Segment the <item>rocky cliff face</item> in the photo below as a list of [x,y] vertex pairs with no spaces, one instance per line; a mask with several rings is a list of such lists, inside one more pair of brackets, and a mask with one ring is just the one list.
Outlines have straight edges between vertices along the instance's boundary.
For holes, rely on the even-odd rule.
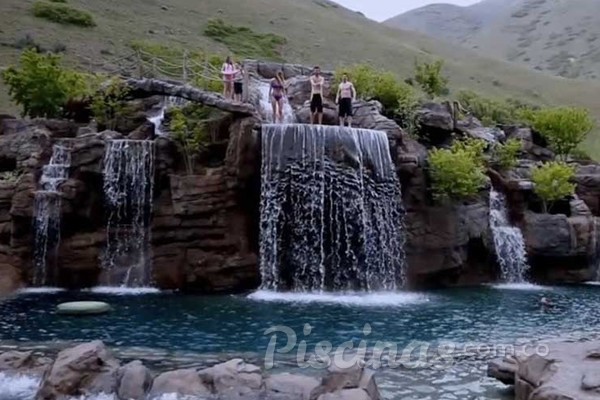
[[[449,110],[444,105],[428,104],[419,113],[422,131],[418,140],[402,131],[396,123],[381,114],[381,105],[375,101],[355,103],[355,126],[385,131],[401,183],[406,220],[408,278],[411,286],[422,287],[475,284],[494,281],[499,273],[489,226],[489,189],[483,190],[478,198],[463,204],[444,205],[435,203],[430,193],[427,168],[427,146],[449,144],[455,136],[471,136],[493,141],[516,137],[523,140],[523,159],[514,171],[502,175],[490,170],[490,183],[507,194],[512,222],[523,229],[532,268],[532,276],[541,281],[554,282],[590,280],[595,274],[591,262],[595,259],[598,240],[596,215],[600,213],[596,183],[600,178],[600,169],[594,164],[579,167],[577,175],[578,196],[558,207],[555,215],[541,214],[538,201],[532,191],[531,170],[538,162],[554,156],[527,129],[507,127],[503,130],[484,128],[477,120],[454,121]],[[193,175],[187,175],[176,145],[163,136],[154,140],[155,160],[154,200],[151,229],[151,255],[154,282],[161,288],[206,293],[229,293],[255,289],[260,283],[258,260],[258,225],[260,194],[260,122],[249,109],[232,108],[228,106],[209,146],[210,156],[200,162]],[[130,137],[141,139],[154,136],[153,129],[142,117],[134,124],[122,124],[119,132],[97,132],[65,121],[3,119],[0,123],[0,172],[19,172],[19,177],[0,180],[0,294],[32,282],[34,192],[39,189],[39,178],[51,155],[53,143],[62,139],[70,146],[72,159],[68,180],[59,188],[63,196],[61,242],[55,262],[50,265],[49,284],[70,287],[96,286],[101,272],[100,259],[106,240],[106,225],[102,174],[106,144],[110,139]],[[250,76],[267,80],[282,67],[291,84],[288,97],[301,123],[308,119],[308,69],[298,66],[249,63]],[[157,98],[133,101],[138,116],[156,105]],[[327,99],[325,123],[336,124],[335,105]],[[136,82],[138,95],[152,95],[157,89],[147,90]],[[326,74],[329,89],[332,76]]]

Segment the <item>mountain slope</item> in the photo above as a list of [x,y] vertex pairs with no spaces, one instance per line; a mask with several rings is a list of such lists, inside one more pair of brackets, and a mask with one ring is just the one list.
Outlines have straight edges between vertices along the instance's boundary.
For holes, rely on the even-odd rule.
[[[36,18],[31,14],[32,0],[2,0],[0,6],[0,50],[0,66],[16,62],[19,51],[11,46],[28,35],[46,48],[60,44],[66,46],[66,58],[82,68],[88,68],[89,62],[100,63],[131,52],[130,44],[135,40],[168,45],[174,48],[207,49],[227,53],[227,48],[203,35],[208,19],[218,17],[229,23],[248,26],[257,32],[276,33],[288,38],[282,55],[287,61],[309,64],[319,64],[328,69],[348,63],[364,62],[391,70],[404,79],[412,74],[415,58],[440,57],[446,59],[446,72],[450,79],[452,90],[471,89],[492,96],[513,97],[521,100],[553,104],[574,104],[591,108],[600,118],[600,99],[597,95],[600,85],[551,77],[510,64],[480,57],[471,51],[426,37],[416,33],[392,29],[365,18],[361,15],[325,0],[167,0],[129,0],[125,2],[117,0],[68,0],[70,5],[89,11],[98,25],[92,29],[60,25]],[[4,92],[4,103],[0,107],[0,112],[7,107]]]
[[597,79],[600,74],[600,5],[597,0],[487,0],[468,7],[461,7],[441,4],[424,7],[387,20],[385,24],[392,27],[415,30],[437,38],[454,42],[473,49],[486,56],[495,57],[564,77]]

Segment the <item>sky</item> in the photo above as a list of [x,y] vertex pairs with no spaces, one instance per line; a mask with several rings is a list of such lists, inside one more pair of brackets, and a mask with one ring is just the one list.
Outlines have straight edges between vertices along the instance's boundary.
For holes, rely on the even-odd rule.
[[370,18],[378,21],[382,21],[415,8],[421,7],[428,4],[437,3],[448,3],[465,6],[476,3],[480,0],[439,0],[435,1],[427,0],[333,0],[350,9],[361,12]]

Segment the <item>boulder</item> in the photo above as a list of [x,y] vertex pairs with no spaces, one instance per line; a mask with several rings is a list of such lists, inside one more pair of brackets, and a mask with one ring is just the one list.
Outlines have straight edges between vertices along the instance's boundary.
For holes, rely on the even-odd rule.
[[22,277],[20,270],[13,265],[4,263],[0,263],[0,299],[5,296],[9,295],[23,285]]
[[150,391],[148,397],[151,398],[166,394],[174,394],[186,396],[207,396],[210,394],[210,390],[205,386],[199,375],[197,370],[193,369],[183,369],[163,373],[157,376],[154,380]]
[[320,385],[320,381],[316,378],[286,373],[272,375],[265,379],[265,388],[267,392],[276,393],[294,398],[297,397],[302,400],[309,400],[311,392]]
[[595,164],[590,165],[577,166],[575,178],[575,183],[577,184],[576,191],[579,198],[585,202],[593,214],[597,216],[600,215],[600,166]]
[[346,399],[351,400],[379,400],[381,397],[375,379],[373,371],[356,364],[352,366],[342,367],[332,364],[328,369],[327,373],[323,378],[320,385],[313,389],[310,396],[311,400],[337,399],[344,400]]
[[504,142],[506,137],[505,133],[500,129],[495,127],[491,128],[487,127],[478,127],[464,130],[464,134],[468,137],[475,139],[482,140],[490,144],[494,144],[500,142]]
[[514,357],[504,357],[506,358],[497,359],[492,361],[488,363],[487,372],[487,376],[494,378],[500,381],[505,384],[510,385],[515,385],[515,375],[518,368],[517,362]]
[[69,348],[61,351],[44,376],[35,398],[41,400],[48,400],[59,399],[65,396],[74,396],[103,393],[115,393],[117,389],[117,372],[119,368],[119,362],[105,346],[101,341],[94,341]]
[[211,388],[212,392],[214,393],[231,395],[233,393],[241,395],[260,390],[263,384],[263,380],[261,370],[258,366],[246,363],[241,359],[234,359],[224,363],[215,365],[215,366],[201,370],[198,373],[205,385]]
[[450,111],[446,105],[437,103],[425,103],[416,113],[416,118],[421,129],[425,131],[434,130],[449,133],[454,132],[454,119]]
[[[514,384],[516,400],[593,400],[599,397],[600,378],[598,374],[598,358],[593,355],[600,353],[600,342],[596,341],[589,342],[553,343],[547,344],[548,350],[520,356],[512,360],[508,365],[504,362],[493,361],[488,368],[488,375],[494,377],[507,384]],[[509,375],[514,369],[514,374],[512,382]]]
[[41,357],[34,355],[32,351],[8,351],[0,354],[0,372],[6,373],[29,374],[42,375],[52,362],[52,360],[46,357]]
[[152,376],[149,370],[143,365],[141,361],[137,360],[129,363],[120,368],[117,373],[119,383],[117,393],[120,399],[135,400],[144,400],[152,384]]

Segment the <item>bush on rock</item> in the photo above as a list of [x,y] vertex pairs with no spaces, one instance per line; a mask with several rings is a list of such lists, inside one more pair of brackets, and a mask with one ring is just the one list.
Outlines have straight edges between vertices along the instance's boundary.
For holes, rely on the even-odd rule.
[[129,90],[125,83],[119,79],[112,79],[100,86],[93,97],[91,107],[93,114],[99,124],[111,130],[115,129],[119,118],[123,118],[127,112],[127,97]]
[[448,79],[442,75],[442,71],[444,64],[444,60],[438,60],[430,63],[422,62],[424,63],[415,62],[415,80],[421,87],[426,94],[432,99],[438,96],[445,95],[448,91]]
[[194,173],[195,162],[199,152],[206,148],[208,141],[209,141],[206,122],[210,115],[210,111],[207,107],[191,105],[184,108],[176,108],[171,111],[170,122],[170,129],[172,136],[181,152],[183,153],[186,172],[190,175]]
[[575,170],[572,166],[559,162],[549,162],[539,167],[533,171],[532,178],[535,185],[535,192],[541,199],[543,203],[543,211],[548,213],[548,206],[554,202],[575,194],[576,184],[572,183],[575,177]]
[[522,149],[522,144],[521,140],[512,138],[507,141],[508,142],[502,144],[498,143],[494,148],[493,160],[495,165],[501,170],[508,170],[515,167],[518,162],[518,156]]
[[470,139],[472,140],[457,141],[448,149],[434,149],[429,152],[429,160],[430,174],[432,181],[432,187],[434,196],[437,200],[444,201],[459,200],[471,197],[477,194],[486,182],[486,177],[484,171],[484,160],[483,155],[486,144],[482,141]]
[[553,151],[564,160],[585,140],[587,136],[594,128],[594,122],[587,109],[568,107],[560,107],[558,108],[547,108],[531,113],[530,117],[533,128],[544,136],[548,141]]

